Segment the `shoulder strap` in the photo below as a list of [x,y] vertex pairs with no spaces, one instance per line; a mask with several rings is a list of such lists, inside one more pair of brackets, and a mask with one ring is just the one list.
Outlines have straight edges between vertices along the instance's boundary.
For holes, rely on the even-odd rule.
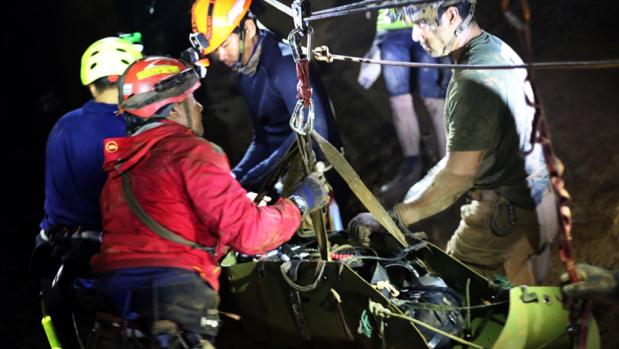
[[128,205],[134,214],[150,229],[155,233],[164,239],[197,249],[199,249],[207,252],[213,254],[215,253],[215,247],[208,247],[186,239],[179,235],[169,230],[160,224],[148,215],[137,201],[133,193],[131,186],[128,172],[124,172],[122,175],[122,182],[123,192]]

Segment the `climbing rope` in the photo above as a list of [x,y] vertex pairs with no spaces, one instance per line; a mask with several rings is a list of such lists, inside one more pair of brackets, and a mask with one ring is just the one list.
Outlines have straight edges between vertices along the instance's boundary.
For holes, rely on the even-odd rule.
[[439,0],[367,0],[354,3],[335,7],[314,12],[313,14],[305,19],[308,22],[324,19],[331,18],[370,11],[376,11],[381,9],[399,7],[410,5],[416,5],[436,2]]
[[554,62],[539,62],[523,64],[505,65],[454,64],[410,62],[385,60],[335,54],[331,53],[327,46],[323,45],[316,48],[312,51],[316,60],[331,63],[334,61],[346,61],[360,63],[366,63],[414,68],[431,68],[448,69],[471,70],[497,70],[520,69],[551,70],[600,69],[615,68],[619,68],[619,59],[594,61],[576,61]]
[[[377,60],[348,56],[331,54],[326,46],[317,47],[313,52],[317,60],[331,63],[336,60],[422,68],[480,69],[527,69],[528,79],[533,91],[534,101],[527,101],[536,109],[530,138],[531,144],[540,143],[543,149],[547,168],[550,174],[552,188],[559,198],[557,208],[560,218],[559,244],[561,261],[564,263],[572,282],[578,282],[579,278],[576,272],[571,245],[571,210],[569,206],[570,196],[562,180],[563,167],[553,149],[541,98],[537,92],[534,76],[534,70],[547,69],[598,69],[619,67],[619,60],[592,61],[550,62],[534,63],[530,31],[530,22],[531,14],[527,0],[520,0],[521,18],[509,10],[510,0],[501,0],[502,10],[506,19],[517,31],[529,63],[517,65],[468,65],[446,64],[426,64]],[[311,153],[310,138],[306,137],[313,127],[313,111],[311,99],[311,89],[308,82],[308,68],[309,60],[300,44],[301,37],[308,34],[308,23],[312,21],[385,8],[401,7],[406,5],[431,3],[439,0],[368,0],[314,12],[310,15],[306,0],[295,0],[290,8],[274,0],[264,0],[279,10],[294,18],[295,28],[288,38],[297,66],[297,77],[299,81],[297,88],[297,105],[290,121],[291,128],[296,131],[302,156],[305,152],[304,163],[309,172],[307,164],[312,162],[309,157]],[[586,301],[581,310],[580,324],[579,348],[585,348],[590,312],[590,303]],[[311,33],[305,52],[311,52]],[[309,117],[304,119],[304,111],[307,107]],[[432,327],[420,321],[419,326]],[[469,346],[480,347],[474,344],[464,341]]]
[[[385,8],[390,8],[409,5],[435,2],[438,0],[367,0],[359,2],[317,11],[301,19],[306,23],[317,20],[336,17],[367,11],[373,11]],[[290,7],[276,0],[262,0],[276,9],[289,16],[295,18],[294,2],[291,8]]]
[[[450,333],[443,331],[424,322],[409,316],[395,313],[385,307],[381,303],[373,302],[370,298],[368,308],[368,312],[373,315],[382,323],[385,320],[391,317],[397,318],[409,321],[417,325],[425,328],[436,333],[449,338],[458,343],[474,348],[483,349],[484,347],[456,336]],[[368,330],[365,327],[364,330]],[[366,326],[366,323],[363,324]]]

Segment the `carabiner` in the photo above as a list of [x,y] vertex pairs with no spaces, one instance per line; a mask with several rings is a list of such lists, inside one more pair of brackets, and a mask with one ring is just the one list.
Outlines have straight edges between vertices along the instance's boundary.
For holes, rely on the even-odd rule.
[[310,99],[310,103],[308,108],[307,119],[305,121],[304,112],[305,109],[303,101],[304,100],[298,99],[296,105],[290,120],[290,126],[292,130],[301,135],[307,135],[313,130],[314,120],[314,107],[313,100]]

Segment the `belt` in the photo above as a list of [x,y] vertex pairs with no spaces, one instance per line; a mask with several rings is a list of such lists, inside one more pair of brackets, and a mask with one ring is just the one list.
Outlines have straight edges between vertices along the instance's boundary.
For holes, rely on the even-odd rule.
[[73,229],[65,227],[57,228],[51,230],[41,229],[39,235],[42,240],[48,242],[52,242],[59,239],[80,239],[93,241],[101,243],[102,239],[102,232],[93,230],[85,230]]

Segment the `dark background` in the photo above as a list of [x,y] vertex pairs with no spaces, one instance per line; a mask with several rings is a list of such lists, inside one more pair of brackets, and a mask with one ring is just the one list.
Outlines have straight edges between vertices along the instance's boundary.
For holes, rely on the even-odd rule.
[[[0,284],[3,288],[0,348],[45,348],[35,290],[28,281],[28,257],[42,216],[44,149],[49,130],[60,116],[84,103],[89,97],[88,91],[79,83],[79,65],[81,54],[94,40],[122,32],[141,31],[144,36],[145,53],[177,55],[187,46],[187,35],[190,31],[189,0],[84,0],[4,2],[2,12],[2,106],[0,150],[2,165],[2,207],[0,211],[1,263]],[[574,247],[577,260],[618,270],[619,228],[619,69],[601,70],[541,71],[537,74],[538,89],[544,103],[556,152],[566,165],[566,184],[571,193],[574,224]],[[330,65],[320,64],[323,79],[335,107],[347,157],[373,191],[395,174],[401,154],[390,119],[388,99],[381,77],[371,89],[365,91],[356,84],[358,64],[337,62]],[[532,38],[536,61],[605,59],[619,58],[618,1],[537,0],[532,2]],[[239,160],[249,142],[251,134],[246,108],[234,85],[234,75],[216,63],[196,97],[203,102],[207,138],[221,145],[229,155],[232,165]],[[334,53],[363,56],[374,36],[374,20],[359,14],[315,23],[318,44],[327,44]],[[501,15],[498,0],[479,0],[478,18],[482,27],[503,39],[519,52],[523,52],[514,32]],[[619,318],[617,306],[603,304],[595,307],[606,349],[619,347],[619,340],[610,334],[617,332]],[[425,225],[435,243],[442,244],[450,236],[456,207]],[[556,284],[562,269],[554,246],[554,261],[546,284]],[[265,23],[285,28],[288,18],[266,12]],[[311,1],[315,9],[337,4],[329,0]],[[356,201],[344,204],[351,210],[362,209]]]

